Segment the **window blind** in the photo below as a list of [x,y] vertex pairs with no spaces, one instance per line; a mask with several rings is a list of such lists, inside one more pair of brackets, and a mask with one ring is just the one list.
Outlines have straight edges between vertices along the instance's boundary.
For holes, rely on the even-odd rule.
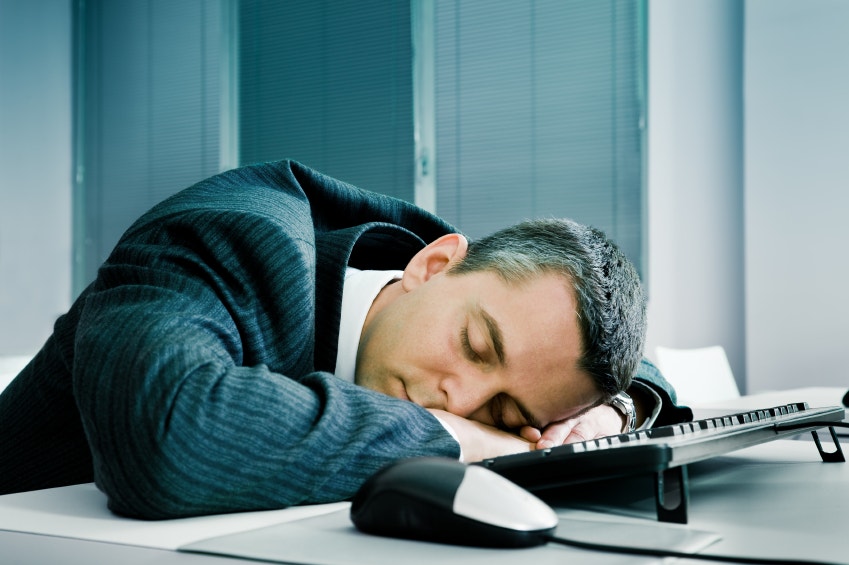
[[414,142],[412,104],[412,66],[410,10],[409,0],[288,0],[284,2],[241,0],[239,18],[239,85],[240,163],[293,158],[324,173],[371,190],[413,201]]
[[643,146],[642,135],[644,75],[641,4],[630,0],[594,1],[540,0],[524,2],[508,0],[436,0],[434,9],[435,63],[436,212],[475,238],[526,218],[564,216],[604,229],[639,267],[642,261],[642,180]]
[[80,101],[76,128],[82,128],[76,143],[78,178],[83,194],[79,201],[76,253],[79,258],[74,268],[83,270],[77,286],[86,284],[133,220],[161,199],[219,171],[219,128],[220,4],[190,0],[86,0],[76,22],[77,48],[82,50],[77,73],[77,96]]

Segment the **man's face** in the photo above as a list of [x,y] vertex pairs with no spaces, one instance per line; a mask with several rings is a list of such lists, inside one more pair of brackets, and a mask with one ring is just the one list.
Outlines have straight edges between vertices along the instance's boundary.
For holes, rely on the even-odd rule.
[[[449,276],[443,269],[420,282],[393,289],[397,295],[367,322],[361,339],[356,370],[356,382],[363,386],[431,408],[439,409],[504,429],[517,429],[527,425],[541,429],[546,425],[573,416],[598,402],[601,396],[589,376],[576,368],[581,348],[574,293],[563,278],[557,275],[542,275],[520,285],[508,284],[491,271]],[[394,284],[404,286],[407,281]]]

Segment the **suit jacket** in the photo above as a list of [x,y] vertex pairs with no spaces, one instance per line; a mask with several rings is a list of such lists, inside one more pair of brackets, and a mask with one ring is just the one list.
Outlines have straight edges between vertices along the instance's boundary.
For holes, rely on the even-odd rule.
[[459,456],[459,445],[424,408],[334,378],[344,268],[400,269],[428,242],[455,229],[438,218],[406,202],[364,191],[287,160],[241,168],[208,179],[158,204],[128,229],[91,284],[58,322],[43,349],[0,398],[0,493],[95,480],[116,513],[154,519],[336,501],[351,497],[368,476],[393,459],[425,455]]

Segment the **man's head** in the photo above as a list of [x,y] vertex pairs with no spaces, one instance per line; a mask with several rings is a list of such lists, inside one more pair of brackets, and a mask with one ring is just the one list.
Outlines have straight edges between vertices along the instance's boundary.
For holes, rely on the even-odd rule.
[[528,425],[537,428],[578,414],[626,387],[640,359],[645,320],[644,298],[634,270],[618,249],[597,231],[567,220],[530,221],[504,230],[469,245],[461,234],[449,234],[429,244],[410,261],[400,282],[385,287],[366,317],[357,360],[356,383],[419,404],[510,430]]
[[642,356],[646,326],[645,297],[637,272],[619,248],[599,230],[564,218],[523,222],[471,243],[465,256],[450,269],[449,274],[460,274],[486,270],[494,272],[508,283],[518,283],[543,274],[558,274],[571,284],[578,302],[578,321],[581,331],[583,350],[580,367],[592,376],[606,400],[627,388]]

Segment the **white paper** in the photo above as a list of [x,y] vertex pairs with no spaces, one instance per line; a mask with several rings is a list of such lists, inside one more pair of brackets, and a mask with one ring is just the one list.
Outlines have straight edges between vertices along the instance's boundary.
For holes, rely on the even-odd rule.
[[119,516],[108,510],[105,496],[92,483],[0,496],[0,530],[15,531],[174,550],[181,546],[206,538],[246,531],[335,511],[348,506],[346,502],[258,512],[249,512],[157,521],[144,521]]
[[[309,519],[206,540],[183,547],[182,551],[213,554],[290,564],[315,565],[355,565],[365,560],[371,565],[434,565],[494,565],[498,563],[532,563],[536,565],[562,565],[566,563],[609,563],[611,554],[588,551],[550,543],[543,546],[515,549],[466,547],[367,535],[355,529],[346,511],[340,511]],[[656,547],[695,553],[716,542],[719,535],[678,525],[600,515],[587,512],[561,510],[557,536],[589,542],[608,543],[652,548]]]

